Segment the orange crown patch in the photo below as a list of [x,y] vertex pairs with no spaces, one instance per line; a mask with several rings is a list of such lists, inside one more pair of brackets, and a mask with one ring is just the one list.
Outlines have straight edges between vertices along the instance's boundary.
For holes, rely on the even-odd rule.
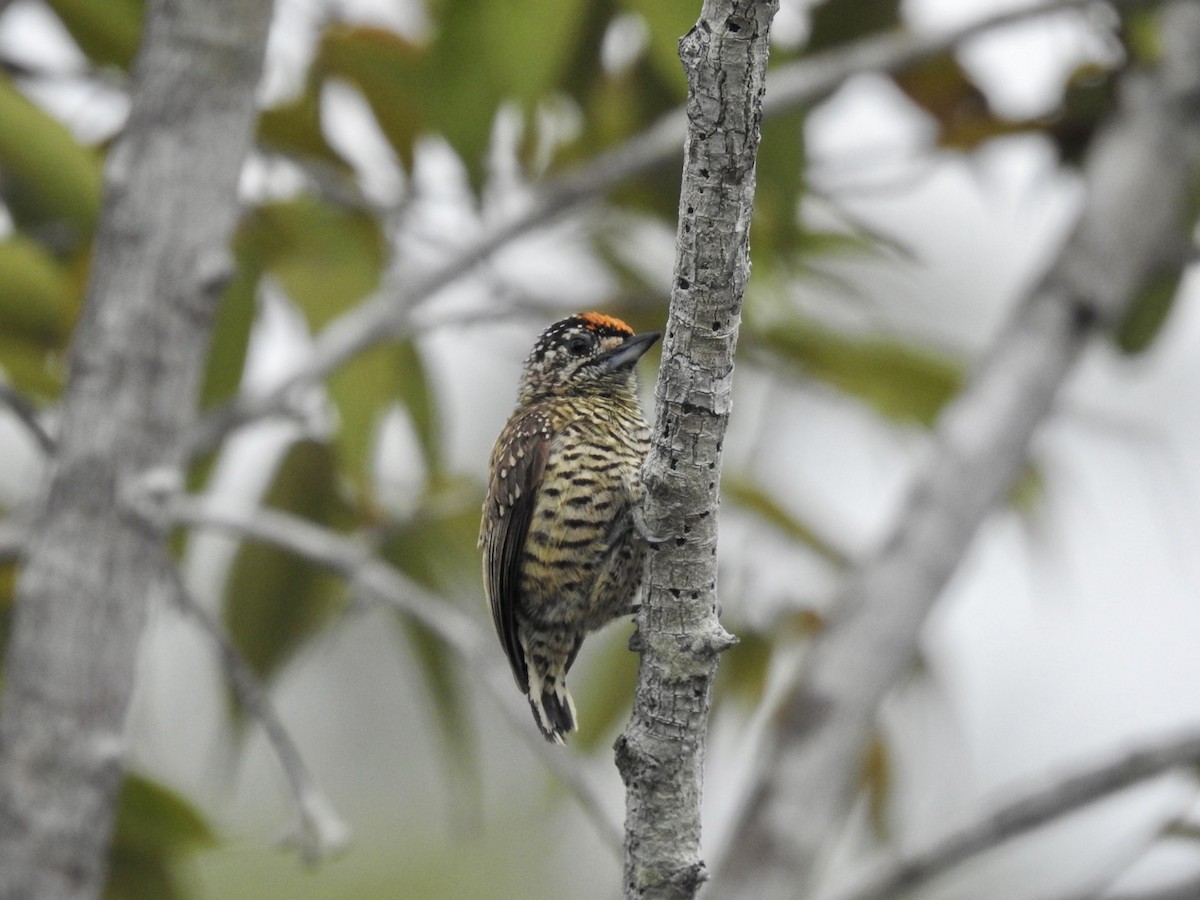
[[621,319],[596,312],[579,314],[578,318],[591,330],[600,330],[609,329],[633,335],[633,329]]

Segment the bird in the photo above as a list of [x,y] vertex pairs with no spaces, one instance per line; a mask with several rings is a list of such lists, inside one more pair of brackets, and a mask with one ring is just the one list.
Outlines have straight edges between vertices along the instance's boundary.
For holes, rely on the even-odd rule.
[[586,635],[637,609],[646,547],[658,540],[646,530],[642,514],[641,467],[648,451],[650,433],[637,396],[636,363],[661,336],[658,332],[637,333],[622,320],[596,311],[566,317],[543,330],[523,366],[516,407],[496,440],[491,456],[479,538],[483,561],[483,579],[495,629],[520,691],[526,695],[537,727],[548,742],[563,745],[565,735],[577,729],[577,712],[565,680]]

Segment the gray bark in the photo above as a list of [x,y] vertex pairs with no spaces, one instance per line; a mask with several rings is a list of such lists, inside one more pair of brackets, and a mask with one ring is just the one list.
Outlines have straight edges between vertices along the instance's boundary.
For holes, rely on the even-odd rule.
[[96,897],[103,886],[105,854],[122,767],[127,713],[147,604],[162,549],[160,529],[130,512],[123,499],[134,480],[153,468],[179,466],[181,433],[192,418],[217,296],[231,271],[228,242],[235,219],[237,178],[251,138],[256,90],[271,7],[269,0],[152,0],[135,74],[130,120],[106,167],[106,196],[84,312],[72,344],[59,447],[20,581],[0,719],[0,898],[63,900]]
[[673,288],[657,391],[653,446],[645,467],[647,526],[667,539],[648,554],[645,590],[633,645],[641,654],[632,719],[616,745],[617,763],[626,785],[625,894],[631,898],[690,898],[707,876],[700,852],[700,814],[705,741],[712,686],[720,653],[734,642],[719,623],[716,584],[716,518],[722,442],[729,414],[733,358],[745,285],[749,275],[748,240],[770,24],[778,6],[776,0],[706,0],[699,22],[679,43],[689,85],[688,122]]
[[1173,3],[1163,15],[1164,58],[1157,72],[1125,75],[1119,112],[1096,141],[1086,165],[1087,200],[1075,228],[1059,256],[992,349],[963,393],[945,411],[936,427],[934,452],[917,478],[891,537],[849,582],[796,690],[780,714],[763,777],[749,800],[723,873],[722,897],[767,898],[802,895],[801,885],[810,883],[822,852],[839,831],[856,788],[864,751],[875,730],[879,704],[913,660],[919,632],[932,605],[966,551],[980,522],[1006,495],[1024,465],[1031,435],[1051,410],[1058,391],[1090,337],[1118,321],[1140,290],[1174,272],[1189,258],[1200,147],[1200,4]]

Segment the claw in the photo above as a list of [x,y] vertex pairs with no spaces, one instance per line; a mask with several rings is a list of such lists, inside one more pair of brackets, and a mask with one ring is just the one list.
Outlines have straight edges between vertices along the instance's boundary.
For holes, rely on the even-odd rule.
[[666,542],[667,538],[665,537],[653,534],[649,529],[645,519],[644,513],[641,507],[634,507],[633,512],[633,523],[635,532],[650,546],[657,546]]

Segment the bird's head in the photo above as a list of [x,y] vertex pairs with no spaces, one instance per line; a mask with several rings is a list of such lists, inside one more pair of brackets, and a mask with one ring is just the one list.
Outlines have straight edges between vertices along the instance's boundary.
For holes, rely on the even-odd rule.
[[542,333],[525,362],[520,393],[522,404],[559,395],[608,394],[632,389],[635,383],[634,365],[661,335],[657,332],[636,333],[621,319],[594,312],[572,315],[553,324]]

